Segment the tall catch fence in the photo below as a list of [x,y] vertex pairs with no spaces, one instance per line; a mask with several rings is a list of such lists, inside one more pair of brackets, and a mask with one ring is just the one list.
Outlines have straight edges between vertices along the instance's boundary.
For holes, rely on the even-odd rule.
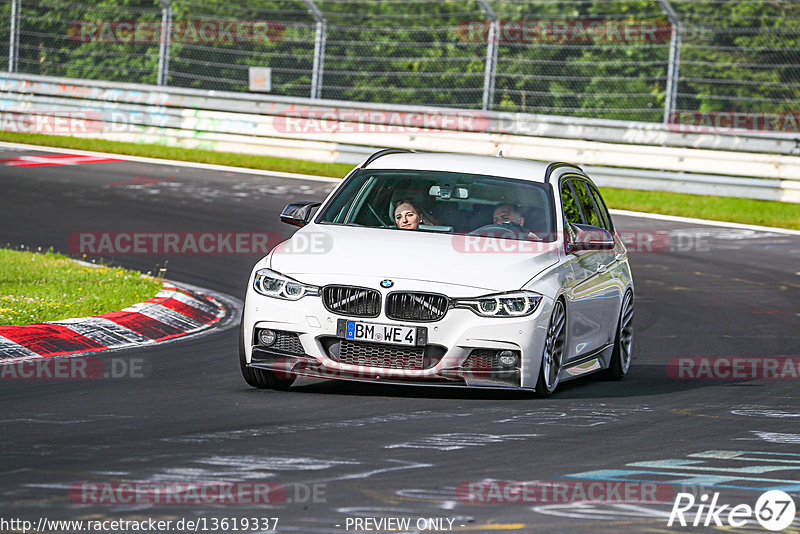
[[751,129],[761,129],[760,116],[796,117],[800,101],[800,2],[793,0],[249,0],[7,0],[0,5],[0,41],[8,46],[8,54],[0,53],[0,70],[16,73],[241,92],[257,89],[275,95],[363,102],[405,104],[656,122],[676,122],[675,111],[752,113]]

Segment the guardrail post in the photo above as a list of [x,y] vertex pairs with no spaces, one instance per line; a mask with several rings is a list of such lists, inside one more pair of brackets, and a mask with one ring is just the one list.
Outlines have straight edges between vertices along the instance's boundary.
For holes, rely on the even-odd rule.
[[162,86],[167,85],[169,65],[172,19],[172,9],[171,0],[159,0],[162,8],[162,18],[160,38],[160,44],[158,66],[158,76],[157,85]]
[[494,98],[496,71],[500,25],[496,14],[486,0],[477,0],[482,10],[490,22],[487,42],[486,63],[483,94],[482,105],[482,110],[490,110],[492,106]]
[[680,53],[682,37],[682,24],[678,15],[671,4],[669,0],[658,0],[659,4],[665,13],[672,27],[668,64],[664,115],[663,124],[668,125],[675,110],[677,97],[680,66]]
[[12,0],[11,7],[10,34],[8,65],[8,72],[13,73],[17,72],[18,68],[18,57],[20,22],[20,12],[21,8],[20,3],[21,0]]
[[312,70],[311,92],[310,96],[313,100],[321,98],[324,64],[325,48],[327,35],[327,23],[321,11],[313,0],[304,0],[307,7],[316,22],[315,41],[314,54]]

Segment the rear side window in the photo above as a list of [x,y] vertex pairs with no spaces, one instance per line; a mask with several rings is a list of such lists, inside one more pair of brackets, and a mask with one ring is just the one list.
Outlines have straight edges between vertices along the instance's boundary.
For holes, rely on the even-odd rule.
[[596,227],[602,227],[599,217],[595,209],[594,203],[591,196],[585,186],[583,180],[570,180],[570,182],[583,217],[584,223]]
[[601,222],[599,226],[613,233],[613,225],[610,216],[599,192],[596,188],[589,184],[584,182],[585,186],[589,191],[595,204],[595,207]]

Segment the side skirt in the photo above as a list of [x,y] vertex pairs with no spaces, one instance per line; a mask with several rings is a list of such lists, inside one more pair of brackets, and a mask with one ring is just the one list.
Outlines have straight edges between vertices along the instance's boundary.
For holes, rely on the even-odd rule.
[[612,343],[592,353],[565,365],[561,372],[560,377],[560,381],[567,381],[587,374],[605,369],[609,366],[611,356],[613,349],[613,343]]

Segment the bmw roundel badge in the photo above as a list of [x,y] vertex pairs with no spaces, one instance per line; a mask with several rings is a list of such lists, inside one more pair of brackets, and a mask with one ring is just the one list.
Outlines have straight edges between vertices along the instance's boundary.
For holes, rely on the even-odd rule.
[[380,282],[380,286],[384,288],[391,288],[394,284],[395,283],[391,280],[389,280],[388,279]]

